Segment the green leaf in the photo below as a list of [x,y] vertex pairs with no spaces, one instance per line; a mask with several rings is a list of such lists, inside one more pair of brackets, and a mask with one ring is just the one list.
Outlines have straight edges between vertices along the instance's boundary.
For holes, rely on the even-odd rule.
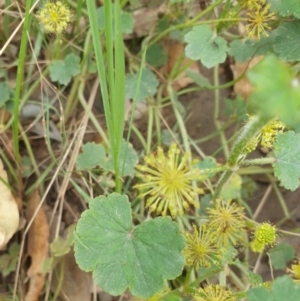
[[294,248],[290,245],[282,243],[281,243],[277,245],[268,252],[270,256],[271,262],[272,265],[274,269],[284,269],[286,266],[287,262],[294,258],[295,256],[295,252]]
[[158,84],[159,84],[157,79],[155,75],[150,69],[146,68],[142,71],[142,73],[141,78],[139,83],[139,73],[134,74],[136,75],[127,74],[126,77],[126,84],[125,88],[126,94],[126,98],[130,99],[134,99],[136,91],[137,88],[138,90],[137,97],[136,101],[141,102],[146,100],[147,98],[155,95],[157,91]]
[[240,197],[241,191],[242,180],[240,176],[236,174],[230,178],[228,182],[224,185],[220,195],[224,200],[228,200],[235,199],[239,197]]
[[257,40],[248,39],[244,40],[236,40],[232,41],[229,45],[229,49],[228,54],[234,57],[235,60],[239,62],[244,62],[256,56],[260,55],[264,55],[272,51],[272,46],[274,41],[275,35],[272,35],[268,37],[261,37],[261,39]]
[[52,61],[49,68],[51,80],[54,82],[58,82],[63,85],[68,85],[71,80],[72,77],[77,75],[80,71],[80,59],[77,55],[73,54],[68,54],[63,61],[61,60],[56,61]]
[[283,17],[287,17],[293,15],[297,18],[300,18],[300,2],[297,0],[269,0],[270,3],[271,1],[271,9],[278,14]]
[[277,137],[276,141],[274,145],[274,152],[276,161],[273,165],[275,175],[280,181],[281,185],[288,189],[292,191],[296,190],[300,184],[299,177],[300,179],[300,134],[296,134],[292,131],[289,131],[285,133],[279,133]]
[[[248,301],[273,301],[273,298],[272,298],[270,293],[266,288],[262,287],[257,287],[250,289],[247,293]],[[283,300],[285,300],[284,298]]]
[[68,254],[75,241],[74,234],[75,226],[74,224],[69,227],[68,226],[66,238],[62,238],[61,235],[54,239],[50,245],[51,255],[53,257],[60,257],[64,255]]
[[20,245],[15,242],[9,246],[8,254],[4,254],[0,256],[0,269],[1,273],[4,277],[8,276],[11,272],[15,271],[17,266],[19,253],[20,253]]
[[300,54],[299,50],[300,46],[300,21],[289,21],[291,22],[286,22],[282,24],[277,28],[276,32],[276,36],[274,46],[274,51],[278,53],[281,59],[287,61],[300,61]]
[[[123,34],[131,34],[133,31],[134,24],[134,20],[133,16],[129,13],[122,11],[121,14],[121,20],[122,30]],[[97,9],[98,25],[99,30],[103,30],[105,26],[105,15],[104,8],[102,5],[101,7]],[[114,14],[114,4],[112,4],[112,8],[113,16]],[[114,20],[114,16],[113,17]]]
[[243,200],[247,200],[251,197],[252,197],[255,191],[257,190],[258,186],[256,182],[252,178],[247,176],[243,176],[242,179],[241,196]]
[[106,156],[106,154],[103,146],[99,144],[91,143],[89,142],[82,146],[82,153],[78,156],[76,161],[77,169],[80,170],[90,169],[94,168],[98,165],[100,164],[101,160],[103,160]]
[[235,119],[239,121],[245,121],[247,118],[247,102],[243,99],[241,97],[237,96],[235,99],[231,99],[225,98],[224,101],[225,105],[225,109],[224,112],[226,117],[230,117],[231,119]]
[[[197,166],[200,170],[201,171],[205,169],[212,169],[217,167],[217,163],[215,158],[213,157],[205,157],[204,159],[197,164]],[[215,175],[216,173],[212,171],[211,173],[209,170],[207,174],[205,174],[207,177],[211,177]]]
[[8,85],[6,85],[8,84],[3,82],[1,83],[0,84],[0,107],[3,107],[6,102],[10,99],[10,89]]
[[300,85],[298,79],[293,77],[292,69],[286,65],[273,55],[270,55],[266,57],[247,73],[250,80],[255,87],[254,91],[250,97],[250,101],[257,111],[265,117],[272,118],[275,116],[279,118],[287,127],[292,127],[300,121]]
[[253,286],[257,286],[261,284],[262,284],[263,281],[261,275],[255,273],[251,271],[248,271],[248,278],[249,284],[251,284]]
[[[100,144],[91,143],[89,142],[82,146],[83,152],[77,157],[76,164],[78,170],[92,169],[98,166],[107,171],[113,172],[114,170],[113,159],[111,154],[106,155],[106,152],[103,146]],[[120,170],[122,171],[121,175],[133,177],[135,172],[134,168],[138,162],[138,158],[137,154],[133,148],[131,144],[127,144],[123,138],[121,145],[120,156]]]
[[293,282],[293,281],[289,276],[285,275],[286,276],[276,278],[272,285],[272,296],[274,301],[292,301],[299,300],[300,290],[300,285]]
[[152,66],[155,67],[159,67],[163,66],[167,62],[168,56],[167,52],[164,49],[161,44],[155,44],[153,45],[147,49],[146,58],[146,62]]
[[180,137],[179,137],[178,133],[171,133],[169,129],[163,129],[161,135],[161,143],[166,146],[170,146],[172,142],[176,141],[180,141]]
[[185,50],[186,56],[194,60],[200,60],[205,67],[210,68],[214,66],[219,63],[223,63],[226,58],[226,51],[228,50],[227,43],[223,38],[216,36],[208,25],[201,25],[193,27],[192,31],[185,35],[185,40],[188,44]]
[[207,88],[212,87],[211,82],[210,84],[209,80],[199,73],[196,72],[190,69],[188,69],[187,68],[186,73],[199,87],[203,87]]
[[[131,144],[127,144],[125,140],[123,139],[121,143],[120,158],[120,165],[121,175],[123,176],[127,176],[134,177],[135,171],[135,166],[137,165],[138,161],[138,156],[136,152],[133,148]],[[104,169],[110,171],[114,171],[113,160],[112,156],[110,155],[104,160],[100,160],[102,161],[98,164]]]
[[77,238],[74,248],[76,261],[81,269],[85,271],[93,271],[93,276],[95,283],[112,295],[121,295],[128,287],[134,296],[142,298],[148,298],[163,288],[165,279],[173,279],[181,274],[185,261],[183,255],[179,253],[185,246],[184,238],[180,235],[178,225],[168,217],[160,217],[146,221],[135,228],[132,224],[131,209],[127,196],[113,193],[107,197],[101,196],[94,199],[88,204],[90,208],[83,213],[77,224],[76,233]]

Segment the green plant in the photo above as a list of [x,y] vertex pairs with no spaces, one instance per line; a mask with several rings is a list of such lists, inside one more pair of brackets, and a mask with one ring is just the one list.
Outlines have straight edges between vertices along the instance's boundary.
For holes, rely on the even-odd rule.
[[[191,275],[196,276],[204,268],[218,267],[220,285],[226,286],[226,270],[229,264],[241,267],[240,262],[234,258],[234,247],[240,243],[251,246],[246,231],[249,226],[255,237],[251,244],[253,251],[263,252],[266,246],[274,245],[277,239],[276,228],[267,223],[256,226],[246,219],[242,207],[237,207],[227,199],[220,201],[223,189],[242,167],[267,164],[272,164],[277,178],[286,189],[294,190],[299,187],[300,172],[299,167],[300,158],[297,151],[300,147],[300,135],[290,130],[299,123],[300,93],[297,76],[292,67],[282,63],[274,53],[266,56],[248,75],[254,87],[250,100],[252,115],[240,131],[233,145],[232,150],[228,152],[228,162],[222,166],[193,169],[193,177],[187,176],[190,172],[183,165],[192,166],[187,154],[182,157],[181,162],[176,159],[179,153],[173,153],[171,147],[167,158],[160,147],[157,152],[157,157],[152,154],[144,158],[147,166],[137,165],[138,177],[146,183],[135,185],[141,192],[139,197],[147,200],[146,205],[150,210],[165,215],[170,211],[173,217],[184,214],[183,209],[189,210],[190,205],[198,206],[197,195],[189,195],[190,188],[187,180],[197,180],[204,183],[214,174],[223,172],[215,186],[209,186],[215,204],[213,208],[208,208],[206,216],[207,222],[201,222],[199,230],[194,226],[194,233],[185,235],[187,246],[184,252],[190,272],[185,277],[185,281],[179,281],[184,287],[184,292],[188,293],[192,286],[200,281],[191,282]],[[135,228],[122,226],[122,238],[115,237],[112,231],[117,220],[125,222],[126,218],[119,215],[125,211],[122,206],[124,196],[112,194],[107,199],[97,198],[90,202],[90,208],[79,221],[76,231],[75,255],[79,266],[85,270],[94,270],[94,280],[112,294],[121,294],[128,286],[137,297],[148,298],[163,288],[163,281],[156,288],[152,281],[138,281],[143,289],[137,290],[135,281],[141,278],[146,279],[165,264],[161,262],[158,267],[152,261],[157,253],[163,256],[163,250],[156,239],[168,234],[168,227],[162,228],[156,224],[157,218],[151,220],[154,232],[146,227],[148,220]],[[275,15],[279,17],[282,13],[282,9],[274,6],[270,13],[271,5],[263,1],[239,1],[236,6],[227,0],[226,8],[219,17],[210,21],[194,19],[182,25],[175,25],[153,39],[156,43],[162,35],[179,28],[192,27],[191,31],[185,35],[186,47],[186,56],[194,60],[200,60],[205,67],[218,69],[218,64],[224,62],[228,52],[238,57],[239,53],[233,49],[240,40],[234,39],[228,47],[226,40],[222,37],[228,26],[236,20],[230,16],[231,8],[237,11],[245,8],[248,12],[246,29],[249,37],[270,36],[265,30],[273,30]],[[195,300],[236,300],[248,295],[249,300],[256,300],[261,293],[270,294],[264,289],[252,289],[247,292],[247,285],[238,281],[241,292],[226,291],[220,286],[208,286],[194,295]],[[138,89],[144,97],[137,96],[138,101],[142,101],[147,97],[152,97],[155,92],[150,89],[152,80],[143,73],[140,91],[136,80],[128,78],[129,91]],[[146,255],[139,249],[135,250],[136,263],[125,250],[130,240],[138,249],[139,243],[135,239],[141,239],[150,248]],[[275,150],[264,158],[247,159],[247,155],[255,149],[260,141],[261,146]],[[170,253],[175,252],[179,257],[182,249],[170,243],[168,247]],[[253,40],[255,49],[252,55],[260,50],[260,40]],[[178,272],[183,269],[183,261],[173,262]],[[108,270],[124,276],[124,280],[116,280],[116,274],[106,274]],[[187,151],[189,143],[183,130],[181,134]],[[145,224],[142,238],[134,232]],[[178,123],[180,118],[176,113],[176,99],[171,97]],[[117,247],[112,247],[115,243],[123,246],[122,253],[118,254]],[[182,227],[187,220],[180,216],[177,220]],[[181,244],[184,236],[178,235],[174,242]],[[276,31],[278,41],[284,19]],[[207,8],[203,13],[208,13],[219,1]],[[278,42],[275,42],[273,52],[279,51]],[[174,279],[177,275],[163,276],[167,279]],[[150,85],[147,93],[142,91],[146,86]],[[109,216],[109,221],[105,219],[101,212]],[[205,84],[207,88],[218,89],[216,87]],[[169,95],[174,93],[168,84]],[[272,291],[278,288],[275,280]],[[216,107],[218,107],[218,93],[216,96]],[[131,98],[136,93],[130,92]],[[104,224],[106,231],[101,231]],[[142,275],[138,268],[144,270]],[[123,266],[123,272],[118,270]],[[182,178],[178,175],[182,171]]]
[[[299,82],[300,4],[295,0],[228,0],[200,1],[200,9],[187,0],[164,0],[155,10],[156,19],[144,34],[139,35],[139,28],[135,28],[136,14],[147,6],[143,1],[126,0],[103,0],[103,6],[97,7],[97,1],[48,1],[40,2],[26,1],[21,38],[19,54],[10,62],[11,52],[1,61],[0,78],[1,131],[6,134],[11,126],[13,148],[1,149],[0,154],[10,174],[11,189],[26,195],[38,187],[46,203],[49,191],[57,192],[55,205],[49,202],[57,221],[54,241],[50,244],[51,256],[44,263],[44,272],[50,274],[55,267],[60,269],[60,282],[52,296],[50,292],[51,276],[46,283],[44,300],[58,300],[63,280],[63,257],[74,248],[76,262],[83,271],[92,272],[95,283],[112,295],[122,295],[128,288],[136,298],[151,300],[173,300],[217,301],[296,300],[299,293],[299,260],[295,260],[295,249],[287,242],[282,242],[281,237],[300,236],[297,226],[290,231],[282,231],[282,224],[295,214],[281,190],[296,191],[300,185],[300,86]],[[15,260],[20,245],[13,241],[0,257],[3,278],[15,272],[14,297],[15,301],[26,237],[31,221],[27,221],[20,246],[20,258]],[[198,130],[190,100],[193,92],[207,94],[213,113],[207,116],[215,129],[207,135],[202,134],[205,123]],[[263,221],[257,217],[272,189],[283,213],[281,221]],[[253,88],[246,101],[242,96],[223,101],[222,90],[235,85],[246,78]],[[268,187],[257,210],[249,201],[258,185],[252,175],[263,175]],[[77,221],[73,237],[70,232],[65,240],[60,235],[64,209]],[[246,63],[242,73],[224,83],[220,79],[229,63]],[[29,133],[32,125],[41,124],[44,147],[37,150]],[[27,127],[20,116],[27,105],[37,105],[41,108]],[[266,283],[257,272],[259,263],[264,255],[269,261],[271,281]],[[13,14],[6,14],[0,38],[3,43],[10,35]],[[78,208],[86,208],[78,220],[74,209],[68,202],[69,192]],[[183,77],[196,85],[178,89],[176,84]],[[173,47],[178,44],[184,49],[171,62]],[[140,107],[148,109],[139,122],[134,117]],[[210,153],[202,148],[203,143],[210,143],[213,138],[215,146]],[[273,279],[273,269],[286,271],[287,275]],[[208,76],[197,71],[194,61],[201,65],[201,70],[212,71]],[[17,66],[15,89],[11,84],[11,74]],[[58,134],[57,145],[53,142],[53,123]],[[40,99],[33,94],[39,87],[42,92]],[[149,10],[157,4],[148,0]],[[201,107],[198,117],[207,113]],[[0,55],[7,49],[9,42],[0,51]],[[264,154],[256,153],[256,149],[263,149]],[[260,62],[250,68],[254,59]],[[197,130],[197,139],[191,134]],[[7,120],[3,117],[11,111]],[[97,138],[89,138],[91,132]]]

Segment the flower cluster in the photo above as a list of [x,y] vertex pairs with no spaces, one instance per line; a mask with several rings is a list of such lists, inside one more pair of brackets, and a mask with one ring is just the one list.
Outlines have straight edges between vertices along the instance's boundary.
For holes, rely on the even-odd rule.
[[201,226],[198,231],[195,225],[193,226],[193,233],[187,232],[185,234],[185,239],[187,245],[183,252],[186,259],[186,264],[189,266],[193,266],[197,271],[201,267],[210,267],[211,262],[215,260],[218,255],[218,249],[215,241],[215,236],[207,229],[206,225]]
[[183,252],[186,259],[186,264],[193,267],[197,270],[201,267],[210,267],[212,263],[217,264],[222,256],[223,252],[228,249],[228,246],[233,246],[244,239],[245,233],[245,222],[244,209],[241,207],[230,201],[217,200],[215,206],[212,208],[207,209],[208,214],[207,216],[208,220],[198,228],[193,225],[193,233],[187,232],[185,234],[186,247]]
[[195,295],[194,296],[194,300],[197,301],[235,301],[236,299],[232,292],[228,290],[227,291],[225,287],[219,285],[215,285],[209,284],[203,288],[199,288]]
[[[264,147],[268,148],[272,148],[275,142],[276,142],[277,136],[280,133],[282,133],[285,127],[283,123],[276,119],[273,119],[261,129],[261,130],[252,140],[247,143],[245,150],[248,154],[249,153],[255,149],[259,142],[260,142],[261,146]],[[252,116],[249,116],[249,120],[251,120]]]
[[49,33],[61,34],[67,27],[71,20],[71,11],[68,6],[64,5],[62,1],[58,1],[54,2],[46,1],[38,13],[37,17],[39,21],[44,27],[45,31]]
[[144,160],[146,164],[137,166],[138,171],[137,175],[144,183],[134,185],[140,192],[140,197],[147,197],[146,207],[149,207],[151,212],[155,211],[159,214],[166,215],[169,210],[173,218],[178,215],[183,215],[184,210],[188,210],[190,205],[199,206],[195,200],[198,194],[203,193],[203,190],[192,185],[192,181],[200,179],[200,170],[197,168],[192,168],[189,162],[191,155],[188,153],[181,155],[179,149],[175,143],[172,143],[166,156],[161,146],[157,148],[157,153],[145,157]]
[[217,200],[214,208],[208,208],[208,219],[209,217],[208,227],[213,234],[216,238],[217,243],[219,247],[226,247],[230,245],[236,245],[240,241],[244,239],[245,219],[244,212],[244,208],[240,207],[236,204],[230,201]]
[[268,25],[271,21],[275,20],[275,14],[269,12],[270,4],[266,4],[266,0],[237,0],[241,7],[247,9],[247,22],[246,29],[247,35],[251,38],[259,38],[263,35],[267,37],[268,35],[267,30],[269,30],[272,28]]
[[272,246],[276,243],[277,235],[277,231],[276,227],[267,222],[264,222],[256,227],[254,235],[254,240],[252,241],[250,246],[253,252],[255,252],[259,253],[263,251],[265,247]]

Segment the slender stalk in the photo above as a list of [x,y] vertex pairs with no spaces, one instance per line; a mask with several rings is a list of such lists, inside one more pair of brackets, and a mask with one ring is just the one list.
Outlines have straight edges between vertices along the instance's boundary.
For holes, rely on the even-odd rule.
[[185,150],[185,152],[190,152],[190,146],[188,138],[188,133],[187,133],[183,118],[178,109],[177,102],[177,97],[172,88],[170,84],[168,84],[167,89],[168,92],[170,97],[174,113],[180,130],[183,143]]
[[261,158],[245,160],[239,163],[241,164],[238,165],[242,166],[257,165],[271,164],[275,162],[276,160],[277,159],[273,157],[269,157],[267,158]]
[[[224,152],[225,158],[228,159],[229,155],[229,150],[227,142],[224,131],[220,131],[221,126],[222,127],[219,121],[219,117],[220,99],[220,91],[219,89],[215,89],[214,92],[214,102],[215,100],[214,109],[214,120],[215,126],[217,130],[219,133],[223,150]],[[214,86],[219,86],[219,65],[217,64],[214,68]]]
[[18,57],[18,63],[16,83],[15,91],[14,104],[13,117],[14,115],[13,124],[13,142],[15,155],[15,159],[17,164],[17,168],[19,169],[20,158],[19,149],[19,108],[21,92],[21,88],[23,83],[25,63],[28,40],[27,32],[29,28],[30,24],[31,16],[29,12],[32,5],[33,0],[26,1],[26,6],[21,40],[20,49]]
[[147,142],[146,153],[148,156],[149,152],[150,154],[152,141],[153,125],[153,107],[151,106],[149,106],[148,113],[148,117],[147,134]]
[[[112,104],[113,110],[112,110],[114,121],[115,140],[114,151],[114,162],[116,174],[116,191],[121,192],[122,186],[121,171],[120,167],[121,165],[119,161],[120,157],[121,145],[123,136],[124,128],[125,99],[125,65],[124,48],[122,27],[121,20],[121,13],[120,0],[116,0],[114,3],[115,12],[114,10],[114,30],[115,36],[114,67],[115,73],[114,91],[112,91]],[[125,160],[125,158],[123,164],[122,170],[124,168]],[[112,0],[107,0],[108,3]],[[126,159],[126,153],[125,156]]]

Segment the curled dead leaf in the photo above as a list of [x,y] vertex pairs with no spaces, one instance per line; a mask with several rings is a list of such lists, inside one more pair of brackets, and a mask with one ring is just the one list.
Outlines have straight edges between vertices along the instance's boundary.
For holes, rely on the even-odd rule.
[[0,249],[4,248],[7,243],[13,235],[17,231],[19,224],[19,213],[17,204],[10,190],[7,185],[8,181],[7,174],[4,169],[2,161],[0,159],[0,179],[1,177],[0,186]]
[[27,276],[29,277],[29,287],[27,293],[25,297],[25,301],[34,301],[38,300],[39,296],[42,291],[44,287],[45,280],[45,276],[43,273],[43,264],[48,255],[48,251],[49,245],[48,241],[49,235],[49,227],[45,212],[42,207],[38,209],[36,216],[35,213],[40,203],[40,198],[38,190],[34,190],[29,197],[27,205],[26,217],[28,222],[33,219],[32,224],[28,232],[27,251],[27,256],[31,256],[31,264],[27,272]]
[[[257,56],[248,61],[241,63],[235,62],[235,64],[231,65],[231,68],[235,79],[242,75],[244,73],[253,68],[256,64],[262,60],[263,56]],[[253,90],[253,86],[250,84],[249,80],[245,77],[242,78],[242,79],[235,83],[234,88],[235,93],[241,97],[246,100],[249,96]]]

